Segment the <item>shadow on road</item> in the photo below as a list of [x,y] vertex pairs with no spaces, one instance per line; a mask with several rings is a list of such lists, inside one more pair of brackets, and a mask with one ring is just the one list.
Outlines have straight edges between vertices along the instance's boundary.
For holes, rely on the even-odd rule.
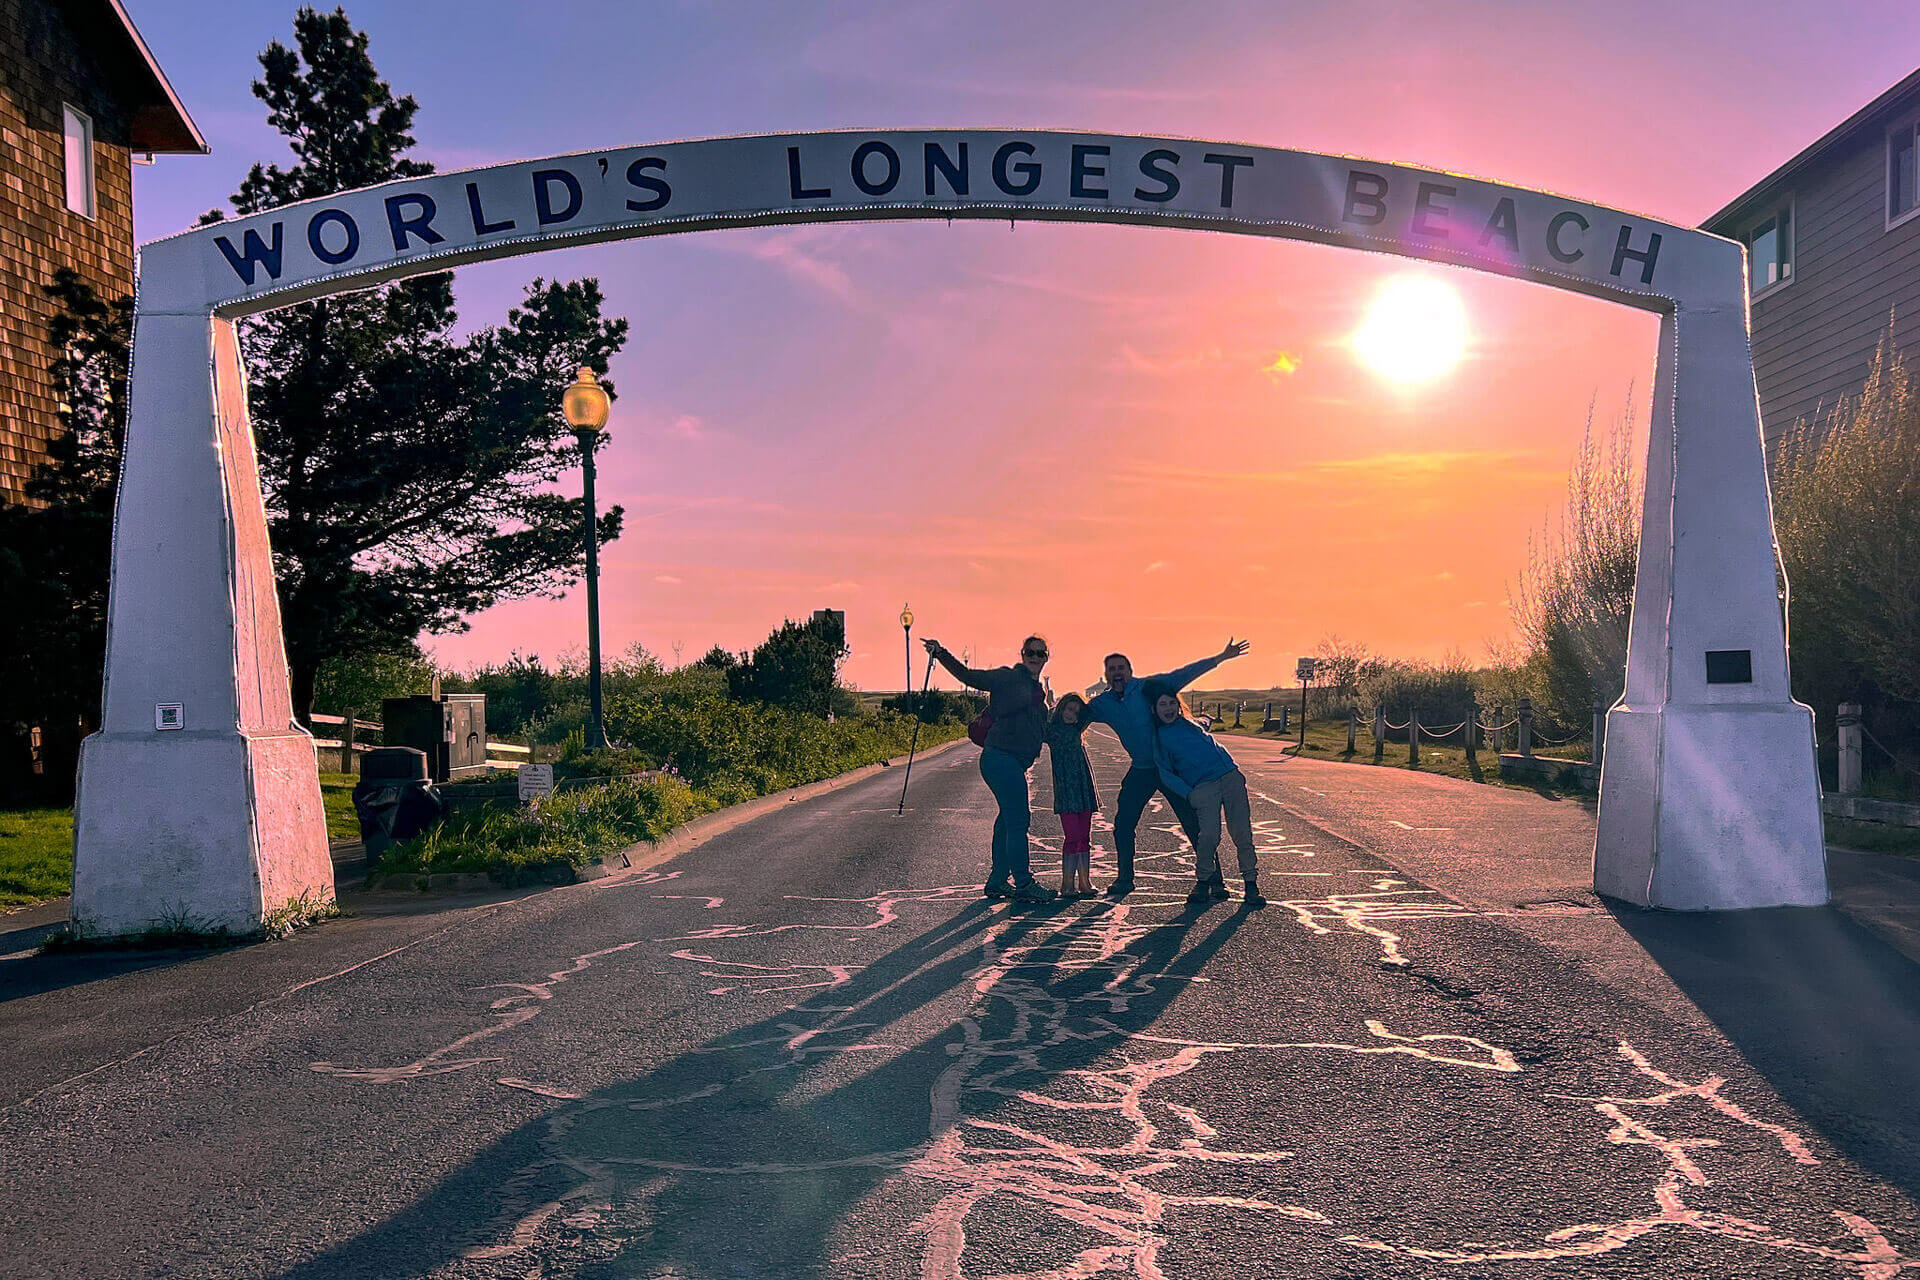
[[1648,911],[1608,902],[1612,914],[1703,1013],[1715,1023],[1786,1101],[1854,1162],[1912,1196],[1920,1192],[1920,1001],[1920,964],[1839,908],[1790,908],[1720,913],[1686,914]]
[[[880,1188],[936,1136],[935,1098],[964,1041],[1030,1044],[993,1070],[1034,1090],[1106,1054],[1119,1040],[1096,1026],[1094,1015],[1130,1032],[1150,1027],[1246,918],[1244,912],[1186,910],[1157,925],[1143,925],[1102,963],[1084,964],[1115,907],[1089,903],[1011,914],[977,901],[852,973],[850,979],[679,1054],[631,1080],[573,1100],[494,1143],[398,1215],[285,1274],[288,1280],[420,1274],[458,1262],[510,1264],[514,1274],[537,1274],[557,1247],[583,1275],[671,1275],[693,1279],[832,1274],[834,1256],[850,1247],[836,1229],[870,1195],[887,1200],[877,1217],[896,1229],[852,1246],[898,1257],[909,1226],[944,1190],[932,1182]],[[814,944],[801,962],[829,960],[831,944]],[[1203,921],[1214,927],[1190,946],[1189,935]]]

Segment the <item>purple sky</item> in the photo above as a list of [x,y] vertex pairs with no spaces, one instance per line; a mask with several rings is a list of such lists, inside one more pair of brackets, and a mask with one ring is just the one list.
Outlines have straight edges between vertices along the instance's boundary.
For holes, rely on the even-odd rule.
[[[1236,681],[1286,680],[1294,656],[1333,631],[1412,657],[1506,637],[1506,586],[1553,505],[1590,401],[1604,422],[1651,380],[1652,319],[1586,299],[1450,270],[1474,325],[1470,359],[1414,398],[1356,368],[1344,342],[1380,281],[1409,267],[1349,251],[1157,230],[975,223],[740,230],[567,251],[466,269],[457,282],[465,320],[491,323],[533,276],[599,276],[613,311],[631,318],[601,491],[629,508],[628,534],[608,552],[604,601],[609,647],[747,647],[781,619],[828,604],[848,609],[854,681],[898,688],[900,601],[911,598],[926,633],[1004,660],[1027,628],[1051,634],[1062,687],[1096,675],[1098,654],[1122,646],[1150,665],[1215,650],[1229,631],[1256,639]],[[419,154],[446,168],[678,137],[836,127],[1021,126],[1174,134],[1356,154],[1464,171],[1692,223],[1701,219],[1915,67],[1920,8],[1910,3],[1343,4],[532,5],[415,0],[350,6],[384,76],[420,101]],[[251,162],[285,155],[248,90],[263,45],[291,37],[290,5],[126,0],[130,11],[215,150],[210,158],[165,157],[137,178],[138,238],[168,235],[226,198]],[[432,647],[458,664],[578,646],[578,597],[500,607]],[[1267,372],[1279,352],[1299,360],[1295,375]]]

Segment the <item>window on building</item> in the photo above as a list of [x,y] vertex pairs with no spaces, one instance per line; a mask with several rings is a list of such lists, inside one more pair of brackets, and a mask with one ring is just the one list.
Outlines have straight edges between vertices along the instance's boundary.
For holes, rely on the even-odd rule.
[[1792,231],[1790,206],[1782,205],[1752,227],[1744,238],[1749,250],[1750,294],[1756,295],[1765,290],[1790,280],[1792,276]]
[[69,105],[64,108],[64,152],[65,202],[68,209],[87,218],[95,217],[95,181],[93,151],[93,123],[90,117]]
[[1908,120],[1890,132],[1888,138],[1887,201],[1889,225],[1902,221],[1920,210],[1920,169],[1916,166],[1920,158],[1920,147],[1916,146],[1916,131],[1920,121]]

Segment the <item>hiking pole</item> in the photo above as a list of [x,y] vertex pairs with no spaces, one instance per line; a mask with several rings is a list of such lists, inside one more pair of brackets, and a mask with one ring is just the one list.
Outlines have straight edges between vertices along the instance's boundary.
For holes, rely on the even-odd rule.
[[[909,757],[903,782],[902,792],[895,816],[902,816],[915,753],[917,749],[917,741],[922,721],[918,709],[915,709],[915,723],[911,740]],[[935,659],[930,654],[926,677],[923,683],[923,700],[929,688]]]

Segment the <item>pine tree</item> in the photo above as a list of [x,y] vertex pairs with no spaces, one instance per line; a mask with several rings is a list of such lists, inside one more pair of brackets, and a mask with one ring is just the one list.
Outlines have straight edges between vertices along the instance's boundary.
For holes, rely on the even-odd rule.
[[[113,509],[123,432],[131,300],[104,301],[70,269],[62,268],[46,291],[59,307],[48,329],[49,344],[65,354],[53,369],[64,432],[49,443],[49,459],[27,484],[27,503],[0,505],[0,653],[7,654],[7,675],[0,683],[0,739],[23,746],[30,731],[40,731],[42,771],[27,794],[39,801],[58,804],[70,799],[81,736],[98,725]],[[31,775],[10,767],[0,771],[0,781]]]
[[[533,282],[503,323],[458,339],[450,275],[438,274],[283,309],[243,322],[242,339],[279,583],[296,715],[309,715],[318,668],[335,655],[405,651],[420,633],[465,629],[465,616],[505,599],[557,594],[579,578],[584,555],[584,505],[553,492],[554,482],[578,465],[577,445],[559,413],[560,393],[580,367],[602,375],[626,339],[627,321],[604,318],[597,281]],[[416,101],[396,94],[375,70],[365,33],[355,30],[342,9],[325,14],[308,7],[294,17],[295,50],[273,41],[259,58],[264,75],[252,87],[295,157],[292,166],[255,164],[230,202],[238,214],[432,171],[410,155]],[[615,505],[598,520],[600,542],[618,537],[623,512]]]

